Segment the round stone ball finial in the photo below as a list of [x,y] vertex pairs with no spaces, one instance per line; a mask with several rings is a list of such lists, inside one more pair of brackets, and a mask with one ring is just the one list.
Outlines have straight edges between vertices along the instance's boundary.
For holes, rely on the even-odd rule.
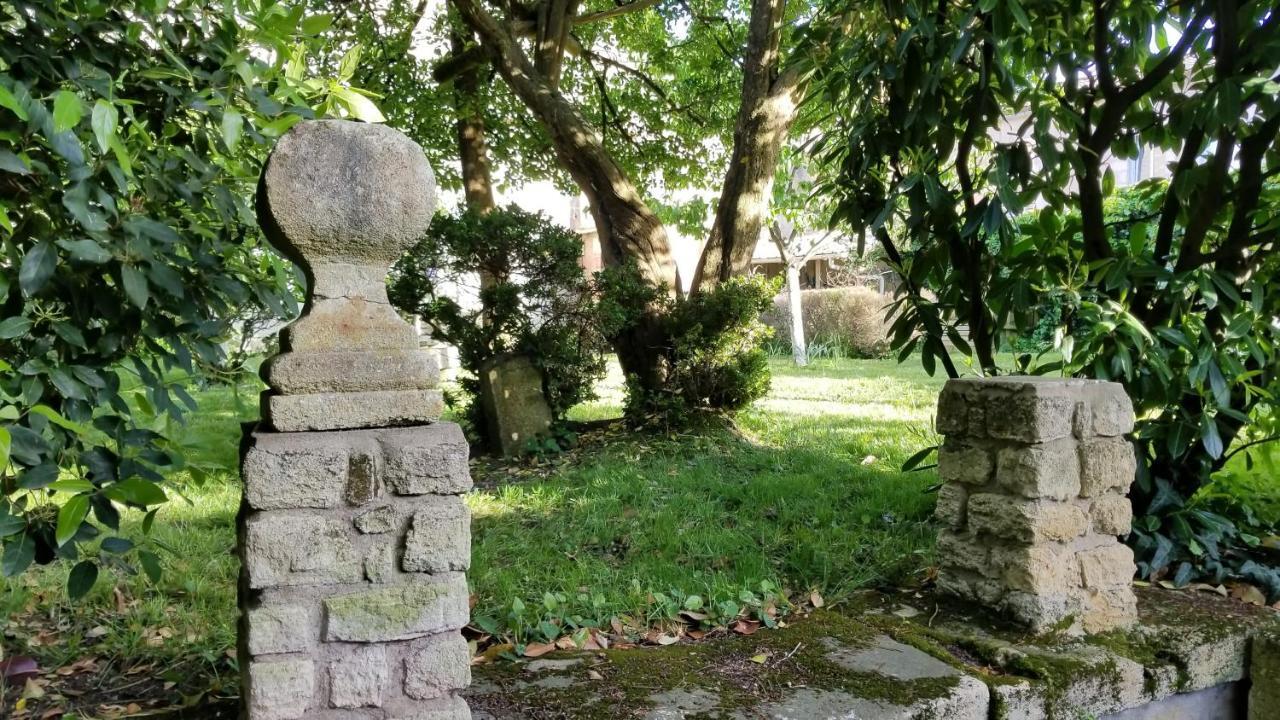
[[266,164],[259,190],[258,213],[271,243],[309,271],[319,264],[335,264],[388,267],[425,234],[436,206],[436,182],[421,147],[402,133],[388,126],[341,120],[301,121],[281,137]]

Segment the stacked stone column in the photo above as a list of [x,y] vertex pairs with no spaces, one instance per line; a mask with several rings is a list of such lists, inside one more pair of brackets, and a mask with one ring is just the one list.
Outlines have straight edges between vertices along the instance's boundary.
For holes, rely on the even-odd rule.
[[470,488],[467,443],[456,424],[437,422],[442,406],[434,361],[419,349],[415,332],[388,304],[384,282],[389,265],[425,232],[434,208],[435,183],[420,147],[386,126],[339,121],[303,122],[282,137],[265,167],[258,200],[260,219],[273,244],[303,267],[308,279],[308,303],[302,317],[281,334],[283,353],[264,364],[263,422],[246,435],[242,458],[244,495],[239,521],[242,698],[246,720],[468,720],[471,714],[458,693],[470,682],[469,648],[459,632],[469,619],[470,517],[461,495]]
[[1129,533],[1133,514],[1126,494],[1136,470],[1133,445],[1123,436],[1134,428],[1132,404],[1120,384],[1088,380],[1008,377],[950,380],[940,396],[936,429],[946,438],[939,452],[939,472],[943,483],[938,496],[937,517],[942,526],[938,542],[940,590],[993,608],[1034,631],[1101,632],[1131,625],[1136,618],[1136,602],[1131,583],[1135,570],[1132,551],[1117,538]]

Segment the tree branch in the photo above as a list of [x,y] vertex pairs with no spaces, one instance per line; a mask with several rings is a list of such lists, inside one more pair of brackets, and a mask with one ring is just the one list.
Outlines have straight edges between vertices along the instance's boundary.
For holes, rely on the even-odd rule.
[[571,23],[575,26],[583,25],[613,18],[623,15],[644,10],[657,5],[660,0],[632,0],[632,2],[624,3],[608,9],[575,17]]

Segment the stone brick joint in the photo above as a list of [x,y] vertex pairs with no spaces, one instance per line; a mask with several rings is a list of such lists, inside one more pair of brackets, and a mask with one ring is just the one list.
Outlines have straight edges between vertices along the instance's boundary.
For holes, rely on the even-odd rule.
[[946,438],[939,452],[940,487],[936,515],[942,527],[938,541],[940,590],[993,608],[1039,633],[1050,629],[1094,633],[1130,626],[1136,619],[1136,602],[1131,583],[1135,570],[1132,551],[1117,538],[1129,534],[1133,515],[1126,494],[1137,470],[1134,448],[1124,435],[1133,429],[1134,416],[1130,400],[1119,384],[1089,380],[1008,377],[949,381],[938,402],[937,429]]

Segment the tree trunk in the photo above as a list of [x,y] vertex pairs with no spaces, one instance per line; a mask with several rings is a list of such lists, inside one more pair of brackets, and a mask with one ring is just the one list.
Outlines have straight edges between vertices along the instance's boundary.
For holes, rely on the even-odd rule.
[[[534,61],[516,39],[521,19],[499,22],[475,0],[452,0],[457,11],[478,38],[494,67],[547,131],[560,164],[587,196],[600,238],[603,260],[609,267],[633,263],[645,283],[660,290],[666,298],[679,298],[682,288],[665,227],[605,147],[602,138],[560,91],[558,53],[564,52],[564,28],[569,27],[578,3],[568,0],[540,4]],[[745,60],[742,102],[735,131],[733,159],[727,172],[716,220],[700,264],[696,288],[708,287],[747,270],[759,235],[781,147],[795,115],[801,74],[793,70],[780,73],[779,47],[785,0],[753,0]],[[642,309],[640,321],[614,342],[622,369],[648,391],[662,389],[666,377],[665,359],[670,343],[663,330],[660,302]]]
[[800,285],[800,266],[794,263],[788,263],[786,268],[791,342],[794,360],[797,366],[807,366],[807,349],[804,328],[804,322],[802,300],[802,291]]
[[747,272],[763,227],[782,147],[797,113],[801,76],[794,67],[780,72],[780,41],[786,0],[753,0],[747,42],[741,102],[735,127],[733,149],[711,231],[694,278],[694,290],[709,289],[730,278]]

